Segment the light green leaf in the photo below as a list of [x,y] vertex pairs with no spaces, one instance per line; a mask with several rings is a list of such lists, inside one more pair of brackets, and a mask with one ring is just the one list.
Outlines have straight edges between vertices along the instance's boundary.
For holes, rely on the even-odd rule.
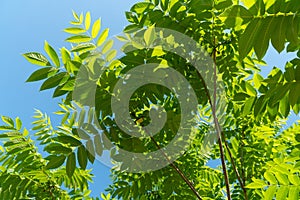
[[287,200],[294,200],[299,199],[299,186],[292,186],[291,188],[290,186],[288,198]]
[[294,174],[289,174],[288,177],[289,181],[293,184],[295,185],[299,185],[300,187],[300,179],[298,175]]
[[65,32],[72,34],[79,34],[87,32],[85,31],[87,30],[77,27],[72,27],[64,29],[64,33]]
[[92,40],[93,39],[89,36],[85,35],[75,35],[77,36],[73,36],[66,39],[67,42],[74,43],[79,43],[88,42]]
[[277,182],[275,176],[270,172],[266,172],[265,171],[264,176],[269,183],[272,184],[277,184]]
[[85,18],[85,28],[87,31],[90,27],[91,21],[91,17],[90,12],[87,12]]
[[84,52],[92,50],[93,50],[97,47],[92,43],[81,43],[83,44],[79,44],[71,49],[72,52]]
[[9,117],[5,116],[1,116],[3,122],[4,122],[8,125],[12,127],[16,126],[14,125],[14,121]]
[[95,21],[92,28],[92,33],[91,31],[92,38],[96,38],[101,28],[101,20],[99,19]]
[[72,10],[73,18],[74,16],[75,20],[79,21],[80,20],[78,15],[77,14],[74,10]]
[[247,188],[254,189],[262,188],[265,186],[262,184],[260,184],[253,182],[249,184],[245,187]]
[[22,122],[18,116],[15,120],[16,124],[16,129],[19,130],[22,128]]
[[155,39],[155,29],[152,27],[150,27],[145,31],[144,36],[144,40],[148,48],[151,44],[152,44]]
[[30,62],[30,63],[41,66],[48,66],[52,65],[50,63],[45,56],[39,53],[33,52],[29,52],[31,53],[26,53],[22,55]]
[[272,200],[275,194],[277,187],[276,185],[271,185],[271,187],[270,185],[264,194],[264,200]]
[[65,66],[67,62],[71,60],[71,56],[69,51],[65,48],[63,48],[65,47],[61,48],[61,52],[62,60],[64,64]]
[[287,177],[288,176],[279,172],[276,172],[275,175],[277,179],[281,185],[289,185],[289,181]]
[[289,187],[287,186],[280,186],[276,193],[276,200],[285,200],[287,199],[287,195],[289,191]]
[[50,57],[53,62],[55,66],[59,67],[60,65],[59,57],[58,56],[55,50],[49,45],[47,41],[45,41],[44,49],[47,53],[49,57]]
[[98,45],[96,46],[101,46],[107,38],[109,33],[109,29],[107,27],[101,34],[98,39],[96,44]]
[[75,155],[76,154],[72,153],[68,156],[66,166],[66,172],[69,178],[71,178],[73,176],[76,166],[76,162]]

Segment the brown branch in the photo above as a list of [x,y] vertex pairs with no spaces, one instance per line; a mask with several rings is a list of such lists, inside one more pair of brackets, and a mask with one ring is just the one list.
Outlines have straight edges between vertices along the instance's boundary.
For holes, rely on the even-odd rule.
[[161,148],[159,144],[157,143],[153,137],[148,134],[150,137],[152,141],[155,145],[162,153],[163,155],[169,163],[173,169],[177,172],[190,188],[195,195],[196,195],[199,200],[203,200],[202,199],[200,195],[196,189],[195,188],[192,182],[190,181],[189,180],[179,168],[172,162]]

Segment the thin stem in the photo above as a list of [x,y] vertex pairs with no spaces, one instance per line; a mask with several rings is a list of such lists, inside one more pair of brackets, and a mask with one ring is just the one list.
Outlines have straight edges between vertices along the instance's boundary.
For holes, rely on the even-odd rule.
[[203,200],[202,199],[200,195],[193,185],[194,184],[190,181],[189,180],[179,168],[172,162],[161,148],[160,146],[151,135],[150,137],[152,141],[158,149],[162,152],[163,156],[164,156],[171,166],[181,177],[187,184],[195,195],[196,195],[199,200]]

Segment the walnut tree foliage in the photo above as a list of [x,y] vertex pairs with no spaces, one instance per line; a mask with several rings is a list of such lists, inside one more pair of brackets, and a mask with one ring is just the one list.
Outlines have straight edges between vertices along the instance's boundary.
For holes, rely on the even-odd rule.
[[[166,28],[185,34],[199,43],[211,55],[218,72],[217,77],[223,82],[226,94],[226,102],[225,119],[220,133],[219,145],[213,144],[210,152],[204,154],[202,150],[206,148],[204,139],[208,132],[210,124],[200,121],[190,130],[194,136],[186,152],[178,159],[166,167],[155,171],[140,173],[131,173],[124,171],[130,164],[130,159],[111,169],[113,184],[107,188],[108,195],[101,194],[100,199],[139,199],[143,200],[174,199],[284,199],[295,200],[299,199],[300,185],[300,125],[296,122],[288,128],[284,125],[291,113],[300,114],[300,3],[295,0],[147,0],[136,4],[125,14],[129,24],[124,29],[125,37],[120,37],[129,46],[140,46],[133,51],[126,52],[120,57],[116,58],[116,50],[112,48],[114,42],[108,38],[109,29],[102,28],[100,19],[92,21],[90,12],[78,14],[73,12],[74,19],[64,31],[71,35],[65,40],[72,45],[55,50],[48,42],[44,44],[45,53],[30,52],[22,55],[31,63],[41,67],[28,78],[27,82],[42,81],[40,90],[54,89],[53,97],[62,97],[61,110],[55,113],[61,116],[61,123],[57,126],[53,126],[49,116],[37,110],[31,133],[23,127],[20,118],[2,117],[0,156],[0,199],[93,199],[90,195],[89,184],[93,175],[87,166],[105,151],[110,151],[112,160],[119,161],[117,148],[133,152],[149,152],[157,149],[156,140],[162,146],[167,145],[177,132],[179,119],[181,115],[179,102],[171,91],[159,85],[151,84],[141,87],[131,96],[129,108],[133,120],[141,127],[150,123],[149,110],[152,104],[162,105],[166,111],[168,119],[162,130],[152,138],[136,138],[125,133],[116,125],[111,108],[111,99],[116,82],[129,70],[141,64],[150,63],[164,63],[181,73],[190,83],[196,93],[200,113],[207,118],[211,118],[212,103],[202,78],[186,59],[162,49],[141,48],[154,40],[146,29],[152,27]],[[270,68],[263,58],[271,45],[279,52],[294,52],[296,56],[284,66],[275,66],[265,78],[260,72],[261,65]],[[91,107],[92,103],[83,97],[89,95],[88,85],[83,84],[78,87],[87,88],[80,102],[71,101],[76,80],[82,67],[87,78],[97,86],[95,96],[96,107]],[[225,164],[214,169],[206,164],[211,159],[220,159]],[[139,44],[130,42],[129,38],[139,29],[142,36]],[[42,154],[37,150],[36,142],[44,148]],[[97,73],[100,69],[104,71],[99,78]]]

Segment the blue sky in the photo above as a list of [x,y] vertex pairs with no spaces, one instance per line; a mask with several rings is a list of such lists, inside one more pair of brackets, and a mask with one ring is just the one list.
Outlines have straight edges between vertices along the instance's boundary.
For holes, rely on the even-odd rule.
[[[102,18],[102,28],[110,27],[110,36],[119,33],[127,23],[125,17],[124,11],[129,10],[132,4],[139,0],[107,0],[65,1],[51,0],[53,1],[31,0],[22,1],[12,0],[2,0],[0,3],[0,22],[1,26],[0,37],[0,65],[1,69],[0,78],[0,115],[5,115],[13,117],[19,116],[22,119],[25,126],[30,130],[34,108],[39,109],[53,117],[53,112],[59,109],[57,105],[58,99],[51,99],[52,91],[47,91],[39,92],[40,82],[36,83],[25,83],[25,81],[31,73],[38,68],[30,64],[20,54],[32,51],[40,52],[44,52],[43,47],[45,39],[57,50],[63,46],[70,47],[64,40],[68,35],[61,30],[69,26],[69,21],[72,20],[72,9],[78,12],[85,12],[90,11],[93,19]],[[109,177],[109,169],[99,163],[94,166],[95,182],[92,186],[93,194],[96,195],[103,191],[110,182]],[[274,66],[283,67],[286,61],[291,59],[294,55],[285,53],[279,54],[270,48],[265,59],[269,63],[269,67],[263,67],[264,74]]]

